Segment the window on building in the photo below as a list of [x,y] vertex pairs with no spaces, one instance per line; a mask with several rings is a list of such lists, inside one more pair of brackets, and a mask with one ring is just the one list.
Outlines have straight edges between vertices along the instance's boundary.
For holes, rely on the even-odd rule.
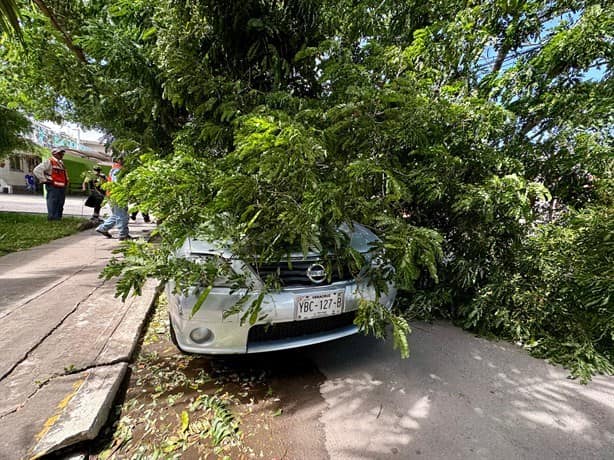
[[23,171],[21,157],[19,156],[11,156],[9,160],[10,160],[10,170],[13,171],[19,171],[19,172]]
[[41,161],[39,157],[29,156],[27,158],[26,156],[26,161],[27,167],[26,172],[32,172],[34,169]]

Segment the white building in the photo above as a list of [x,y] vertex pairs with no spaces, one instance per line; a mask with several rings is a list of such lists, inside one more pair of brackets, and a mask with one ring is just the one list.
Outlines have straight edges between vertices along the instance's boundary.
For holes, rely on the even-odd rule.
[[[80,139],[80,131],[77,127],[77,138],[73,137],[60,130],[51,128],[39,122],[33,122],[33,129],[28,138],[39,146],[49,149],[60,146],[66,149],[65,162],[69,162],[74,159],[82,158],[99,164],[110,165],[112,160],[105,152],[104,145],[97,141]],[[32,174],[33,168],[42,161],[38,154],[29,152],[18,152],[9,158],[0,159],[0,193],[15,193],[28,191],[26,175]]]

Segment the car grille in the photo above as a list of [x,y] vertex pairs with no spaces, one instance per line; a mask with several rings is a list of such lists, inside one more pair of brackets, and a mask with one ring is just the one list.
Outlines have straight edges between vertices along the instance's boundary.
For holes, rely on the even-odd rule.
[[[347,281],[353,279],[349,270],[345,267],[335,262],[332,263],[323,261],[313,260],[302,260],[289,262],[286,261],[272,264],[262,264],[255,266],[255,270],[264,281],[270,276],[277,276],[282,286],[311,286],[318,285],[322,286],[341,281]],[[308,278],[307,271],[311,265],[318,263],[325,267],[328,275],[324,281],[320,283],[315,283]]]
[[352,311],[343,313],[339,315],[300,321],[296,321],[272,324],[260,325],[256,325],[250,328],[248,338],[248,343],[263,342],[267,342],[294,338],[327,332],[331,332],[341,328],[353,325],[354,319],[356,315],[356,311]]

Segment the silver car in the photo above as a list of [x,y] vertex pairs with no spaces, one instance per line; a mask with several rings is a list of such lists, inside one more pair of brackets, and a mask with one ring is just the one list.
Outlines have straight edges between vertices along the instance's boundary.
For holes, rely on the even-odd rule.
[[[246,294],[251,298],[244,305],[257,298],[263,285],[262,281],[268,274],[275,273],[281,283],[281,290],[264,295],[259,318],[253,325],[246,321],[241,325],[241,314],[224,315],[225,311],[232,309],[247,292],[236,292],[222,282],[212,288],[201,307],[192,315],[193,309],[203,290],[195,288],[190,289],[187,295],[175,292],[174,282],[168,282],[166,289],[171,327],[171,336],[178,348],[185,352],[205,354],[239,354],[265,352],[300,347],[328,341],[354,334],[359,331],[353,323],[360,299],[374,300],[376,296],[375,290],[364,277],[358,277],[359,281],[339,270],[334,270],[328,275],[325,264],[314,253],[305,257],[301,254],[293,257],[290,264],[286,261],[277,264],[261,265],[258,270],[236,258],[227,251],[207,242],[188,239],[180,249],[177,256],[193,259],[219,257],[228,262],[233,272],[248,277],[255,288]],[[375,266],[383,264],[381,258],[373,256],[373,242],[378,240],[376,235],[362,225],[353,224],[351,231],[347,225],[344,230],[349,237],[352,248],[364,254],[367,261]],[[380,295],[379,301],[387,308],[391,308],[396,296],[396,288],[389,284],[387,292]]]

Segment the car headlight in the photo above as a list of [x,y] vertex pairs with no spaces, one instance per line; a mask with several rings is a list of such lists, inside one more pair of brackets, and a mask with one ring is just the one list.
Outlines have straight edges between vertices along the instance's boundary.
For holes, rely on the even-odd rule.
[[213,287],[232,287],[232,280],[234,273],[229,261],[217,255],[209,254],[190,254],[185,257],[187,260],[197,264],[211,264],[212,271],[216,271],[213,283]]
[[387,257],[384,249],[381,248],[371,253],[370,264],[371,275],[372,277],[375,270],[378,274],[385,279],[390,279],[395,272],[394,268],[391,263],[391,260]]
[[374,267],[380,267],[385,264],[384,254],[380,253],[376,253],[371,259],[371,266]]

